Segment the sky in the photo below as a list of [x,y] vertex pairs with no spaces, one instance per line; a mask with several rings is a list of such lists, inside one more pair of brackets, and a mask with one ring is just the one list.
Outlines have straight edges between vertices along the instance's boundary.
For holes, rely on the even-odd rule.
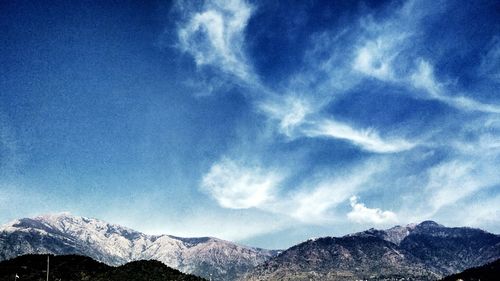
[[61,212],[102,219],[147,233],[186,236],[214,236],[248,245],[269,248],[285,248],[312,237],[341,235],[370,228],[384,228],[432,219],[444,225],[479,227],[495,233],[500,233],[500,9],[499,1],[261,1],[240,0],[178,1],[1,1],[0,7],[0,224],[19,218]]

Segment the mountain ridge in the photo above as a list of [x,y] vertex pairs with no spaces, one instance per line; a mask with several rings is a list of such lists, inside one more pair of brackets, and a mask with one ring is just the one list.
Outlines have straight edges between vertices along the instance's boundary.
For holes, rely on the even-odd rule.
[[173,268],[214,280],[375,280],[391,280],[402,278],[409,280],[436,280],[444,276],[459,272],[471,267],[479,266],[500,258],[500,236],[483,230],[467,227],[447,227],[432,221],[424,221],[418,224],[399,225],[383,230],[371,229],[338,237],[333,236],[309,239],[284,251],[270,250],[243,246],[224,240],[212,237],[179,237],[172,235],[148,235],[129,228],[95,219],[75,216],[66,213],[14,220],[0,228],[0,260],[31,253],[77,254],[87,256],[110,265],[119,265],[136,260],[157,260]]
[[444,276],[459,272],[471,267],[482,265],[500,258],[500,236],[478,229],[466,227],[446,227],[432,221],[425,221],[419,224],[410,224],[406,226],[397,226],[384,230],[371,229],[339,237],[326,237],[307,240],[288,249],[255,268],[240,280],[332,280],[399,280],[404,277],[408,280],[436,280]]
[[0,260],[12,258],[21,254],[36,253],[67,254],[78,254],[87,256],[110,265],[120,265],[134,260],[151,259],[160,261],[173,268],[200,276],[207,277],[214,276],[221,280],[231,280],[272,256],[276,252],[263,249],[243,246],[224,240],[212,237],[185,238],[168,235],[148,235],[129,228],[96,219],[76,216],[66,213],[59,213],[15,220],[0,227]]

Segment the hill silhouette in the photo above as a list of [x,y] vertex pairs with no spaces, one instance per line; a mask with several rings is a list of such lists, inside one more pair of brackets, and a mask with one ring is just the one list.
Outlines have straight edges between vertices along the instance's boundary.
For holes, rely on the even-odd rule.
[[441,280],[442,281],[454,281],[458,280],[469,281],[495,281],[499,280],[500,274],[500,259],[499,259],[491,263],[478,267],[471,268],[464,271],[460,273],[451,275]]
[[[186,274],[171,268],[158,261],[150,260],[134,261],[118,267],[113,267],[84,256],[74,255],[64,255],[58,256],[50,255],[50,281],[121,281],[125,280],[132,281],[201,281],[206,279],[192,275]],[[0,262],[0,280],[14,280],[16,273],[19,277],[18,281],[46,281],[46,269],[47,255],[24,255],[13,259]]]

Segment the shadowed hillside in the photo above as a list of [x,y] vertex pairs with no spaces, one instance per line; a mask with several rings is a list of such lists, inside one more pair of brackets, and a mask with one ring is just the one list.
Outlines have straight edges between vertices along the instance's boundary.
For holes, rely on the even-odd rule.
[[[50,280],[53,281],[121,281],[125,280],[132,281],[168,281],[172,280],[187,281],[201,281],[205,279],[192,275],[184,274],[177,270],[171,268],[158,261],[136,261],[117,267],[112,267],[96,261],[88,257],[75,255],[51,256],[50,257]],[[0,263],[0,280],[14,280],[16,273],[19,277],[18,281],[45,281],[47,256],[45,255],[25,255],[9,260]]]
[[454,281],[458,280],[469,281],[496,281],[500,279],[500,258],[494,262],[478,267],[471,268],[457,274],[451,275],[441,280],[442,281]]

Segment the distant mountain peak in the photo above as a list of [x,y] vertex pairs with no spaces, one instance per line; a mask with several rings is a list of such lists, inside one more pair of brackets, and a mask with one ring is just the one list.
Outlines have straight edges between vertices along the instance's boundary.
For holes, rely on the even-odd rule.
[[427,220],[425,221],[424,221],[417,225],[417,227],[445,227],[442,225],[437,223],[437,222],[431,220]]

